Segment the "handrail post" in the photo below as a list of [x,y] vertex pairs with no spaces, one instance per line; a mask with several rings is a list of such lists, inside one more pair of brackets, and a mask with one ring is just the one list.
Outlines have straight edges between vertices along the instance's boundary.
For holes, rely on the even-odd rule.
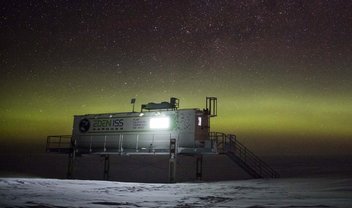
[[244,161],[247,162],[247,148],[245,148],[244,151]]
[[47,136],[47,141],[46,148],[46,152],[48,152],[50,140],[50,136]]

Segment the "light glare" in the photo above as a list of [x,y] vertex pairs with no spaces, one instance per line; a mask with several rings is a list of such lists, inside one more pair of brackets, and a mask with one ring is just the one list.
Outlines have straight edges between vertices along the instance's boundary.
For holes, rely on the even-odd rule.
[[170,120],[169,117],[155,117],[150,119],[150,128],[153,129],[165,129],[169,128],[170,124]]

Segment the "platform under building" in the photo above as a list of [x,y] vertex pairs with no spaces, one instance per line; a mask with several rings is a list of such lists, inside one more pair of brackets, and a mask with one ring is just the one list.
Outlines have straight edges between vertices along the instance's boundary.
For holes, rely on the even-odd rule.
[[169,182],[176,182],[177,166],[177,155],[186,155],[194,157],[196,161],[196,177],[201,180],[202,172],[203,155],[225,154],[245,171],[253,178],[276,178],[280,175],[246,147],[238,141],[235,135],[210,131],[210,118],[217,116],[217,98],[213,97],[206,97],[206,107],[202,110],[197,108],[189,109],[179,109],[179,100],[176,98],[171,98],[169,102],[142,104],[140,112],[134,112],[134,106],[132,112],[78,115],[74,117],[73,128],[72,135],[62,136],[48,136],[46,152],[69,154],[67,177],[72,179],[74,172],[75,158],[79,156],[88,154],[93,155],[102,155],[104,158],[104,179],[109,179],[110,159],[110,155],[152,155],[156,156],[161,155],[169,155]]

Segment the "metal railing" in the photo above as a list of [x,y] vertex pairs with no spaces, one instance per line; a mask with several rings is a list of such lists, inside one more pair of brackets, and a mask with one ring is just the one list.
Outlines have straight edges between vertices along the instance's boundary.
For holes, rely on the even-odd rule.
[[[83,154],[97,154],[109,152],[110,153],[128,153],[132,154],[133,152],[138,153],[151,153],[155,154],[162,153],[167,153],[169,150],[169,141],[172,135],[170,133],[158,134],[149,134],[147,139],[140,137],[143,135],[145,136],[145,134],[115,134],[113,135],[109,134],[76,136],[67,135],[47,136],[46,152],[69,153],[69,151],[74,149],[76,153]],[[165,138],[170,138],[165,142],[160,142],[160,137]]]
[[47,139],[46,148],[46,152],[53,152],[64,153],[68,153],[72,148],[71,139],[71,135],[57,135],[55,136],[48,136]]
[[266,163],[262,160],[246,147],[236,139],[236,136],[231,134],[227,135],[223,133],[219,132],[210,132],[210,139],[213,140],[216,145],[218,153],[226,154],[252,176],[256,178],[278,178],[281,176]]

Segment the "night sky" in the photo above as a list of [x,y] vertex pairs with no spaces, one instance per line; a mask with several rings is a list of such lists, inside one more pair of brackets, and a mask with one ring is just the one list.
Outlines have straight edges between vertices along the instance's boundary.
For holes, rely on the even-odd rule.
[[218,96],[218,117],[213,119],[211,130],[237,134],[239,140],[259,154],[351,154],[352,144],[352,1],[274,1],[268,0],[254,1],[105,1],[52,1],[2,1],[0,5],[0,58],[1,62],[0,93],[0,140],[7,152],[23,148],[43,151],[46,135],[71,134],[73,116],[78,114],[131,111],[130,98],[137,98],[137,110],[142,103],[168,101],[170,97],[178,97],[182,108],[205,108],[205,96]]

